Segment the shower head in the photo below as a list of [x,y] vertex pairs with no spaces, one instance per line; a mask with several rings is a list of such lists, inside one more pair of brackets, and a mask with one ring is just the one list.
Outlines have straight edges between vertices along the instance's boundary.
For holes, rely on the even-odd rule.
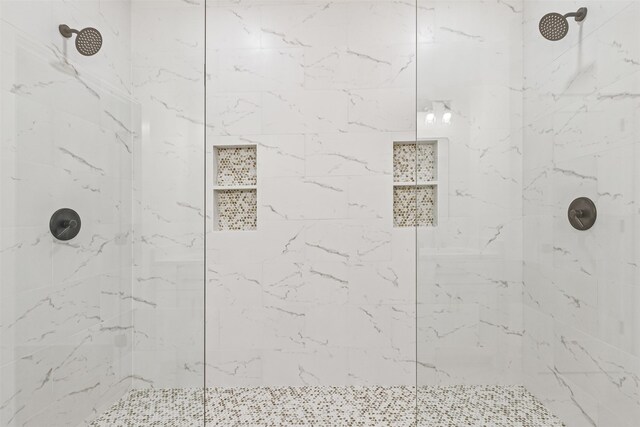
[[76,36],[75,45],[79,53],[85,56],[91,56],[96,54],[100,49],[102,45],[102,38],[101,34],[97,29],[90,27],[85,28],[79,31],[71,28],[64,24],[63,24],[59,26],[60,33],[66,38],[70,38],[75,32]]
[[587,14],[587,8],[582,7],[576,12],[569,13],[564,15],[555,12],[544,15],[539,22],[539,30],[543,37],[551,41],[557,41],[562,39],[568,34],[569,26],[567,18],[574,17],[576,22],[580,22],[584,20]]
[[548,13],[541,18],[539,25],[539,29],[543,37],[548,40],[555,41],[560,40],[565,37],[569,29],[568,21],[564,16],[558,13]]

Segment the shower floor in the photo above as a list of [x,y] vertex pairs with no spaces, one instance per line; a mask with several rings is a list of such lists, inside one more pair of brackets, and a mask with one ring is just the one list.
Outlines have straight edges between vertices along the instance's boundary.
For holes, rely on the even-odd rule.
[[[416,426],[415,416],[416,396],[414,387],[267,387],[245,388],[212,388],[207,390],[207,426],[321,427],[354,426],[363,427],[382,426],[405,427]],[[563,427],[562,423],[523,387],[515,386],[460,386],[442,387],[418,387],[419,425],[427,427],[464,427],[468,426],[517,427]],[[191,427],[202,426],[203,390],[189,389],[143,389],[130,392],[92,423],[90,427]]]

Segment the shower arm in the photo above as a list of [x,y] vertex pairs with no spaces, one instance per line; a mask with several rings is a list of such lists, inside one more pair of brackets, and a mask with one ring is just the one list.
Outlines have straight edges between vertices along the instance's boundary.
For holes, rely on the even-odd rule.
[[587,12],[587,7],[583,7],[578,9],[578,11],[565,14],[564,16],[565,18],[574,17],[576,22],[580,22],[584,20],[586,18]]
[[69,38],[74,34],[79,34],[79,31],[71,28],[67,25],[66,24],[63,24],[59,25],[59,31],[63,37],[68,38]]

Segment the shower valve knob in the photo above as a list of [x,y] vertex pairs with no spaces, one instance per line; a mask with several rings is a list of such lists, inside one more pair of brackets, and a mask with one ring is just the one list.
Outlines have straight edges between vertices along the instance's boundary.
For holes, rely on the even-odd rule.
[[590,229],[595,223],[597,216],[597,212],[595,204],[588,198],[584,197],[580,197],[571,202],[568,211],[568,218],[571,225],[576,229],[582,231]]
[[63,241],[71,240],[78,235],[81,227],[81,221],[77,212],[72,209],[67,208],[63,208],[56,211],[51,217],[49,226],[52,234],[56,239]]

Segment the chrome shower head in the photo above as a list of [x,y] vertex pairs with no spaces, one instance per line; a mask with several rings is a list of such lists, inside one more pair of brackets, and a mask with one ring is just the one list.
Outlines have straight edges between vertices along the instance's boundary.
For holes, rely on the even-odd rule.
[[587,14],[587,8],[582,7],[576,12],[569,13],[564,15],[555,12],[544,15],[539,22],[539,30],[543,37],[551,41],[556,41],[560,40],[566,36],[569,30],[569,26],[567,18],[574,17],[576,22],[580,22],[584,20]]
[[71,28],[64,24],[59,26],[60,33],[66,38],[70,38],[75,32],[76,36],[75,45],[79,53],[85,56],[91,56],[96,54],[101,48],[103,40],[101,34],[97,29],[90,27],[85,28],[79,31]]

